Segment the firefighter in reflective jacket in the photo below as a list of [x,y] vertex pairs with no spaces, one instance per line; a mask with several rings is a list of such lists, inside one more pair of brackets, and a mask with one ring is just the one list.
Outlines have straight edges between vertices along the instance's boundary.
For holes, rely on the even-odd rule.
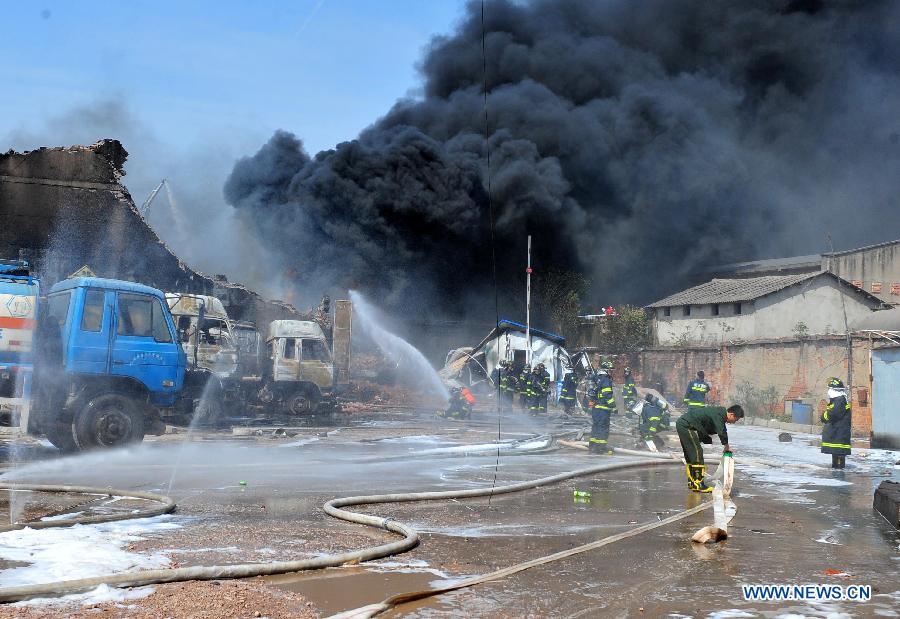
[[631,410],[637,401],[637,392],[635,383],[629,367],[626,367],[624,371],[624,381],[622,389],[624,403],[626,411],[626,415]]
[[595,454],[610,455],[614,452],[609,448],[608,440],[610,425],[610,416],[614,413],[616,404],[613,389],[613,384],[609,374],[613,364],[609,361],[604,361],[595,377],[596,384],[588,394],[589,399],[594,403],[591,410],[592,424],[591,435],[589,439],[589,452]]
[[689,383],[683,401],[690,407],[701,407],[706,406],[706,398],[710,388],[709,384],[705,382],[705,375],[703,370],[697,372],[697,378]]
[[532,373],[531,397],[529,400],[529,410],[530,414],[547,413],[547,408],[550,380],[550,376],[543,363],[538,363],[535,367]]
[[568,371],[564,376],[560,392],[559,402],[563,405],[565,414],[571,414],[571,410],[576,406],[577,392],[577,380],[574,372]]
[[643,441],[652,440],[661,431],[669,428],[669,416],[667,404],[658,398],[651,394],[647,394],[641,412],[639,430]]
[[450,391],[450,396],[447,410],[439,416],[454,419],[467,419],[471,418],[472,408],[475,402],[474,396],[468,388],[453,387]]
[[532,389],[532,375],[530,366],[526,363],[522,368],[517,379],[516,389],[519,395],[519,404],[522,410],[527,410],[529,405],[530,396]]
[[512,408],[516,385],[516,379],[510,365],[509,360],[501,360],[498,367],[494,369],[491,376],[492,380],[499,391],[500,403],[499,410],[511,410]]
[[832,468],[845,469],[845,457],[851,453],[851,408],[845,387],[840,379],[833,377],[828,380],[828,402],[822,415],[823,427],[821,443],[821,452],[832,454]]

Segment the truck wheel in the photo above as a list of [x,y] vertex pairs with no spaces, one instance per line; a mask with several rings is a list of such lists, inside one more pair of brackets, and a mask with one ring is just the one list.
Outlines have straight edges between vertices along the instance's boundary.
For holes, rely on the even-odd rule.
[[74,433],[77,446],[83,450],[102,447],[116,447],[143,440],[145,432],[143,416],[137,406],[126,396],[114,393],[109,393],[92,397],[75,416]]
[[71,424],[60,422],[55,422],[48,425],[45,429],[45,437],[58,449],[64,453],[71,453],[77,451],[78,447],[73,436],[73,428]]
[[285,402],[285,406],[288,412],[294,415],[300,416],[309,415],[315,412],[318,406],[320,398],[318,394],[308,389],[301,389],[288,397]]

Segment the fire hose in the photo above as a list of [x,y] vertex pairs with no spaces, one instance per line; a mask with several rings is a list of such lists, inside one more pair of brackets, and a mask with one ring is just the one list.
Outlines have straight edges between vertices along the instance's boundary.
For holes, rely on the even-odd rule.
[[[215,566],[201,566],[147,570],[24,586],[0,588],[0,602],[9,602],[89,591],[101,585],[131,587],[181,581],[247,578],[335,567],[383,558],[408,551],[419,543],[419,535],[413,528],[395,520],[346,510],[345,507],[376,504],[473,498],[514,493],[592,474],[653,466],[681,465],[676,459],[647,460],[602,464],[528,481],[493,488],[358,496],[333,499],[324,504],[323,510],[331,516],[345,521],[383,529],[400,535],[403,539],[367,548],[302,560]],[[136,518],[171,512],[176,506],[170,498],[155,494],[99,488],[68,486],[33,486],[2,484],[0,490],[36,490],[74,492],[143,498],[161,503],[160,507],[150,508],[136,513],[81,517],[68,520],[30,522],[12,525],[12,529],[67,526]],[[665,519],[625,533],[632,535],[688,516],[711,506],[708,502]],[[593,543],[602,546],[617,540],[607,538]]]

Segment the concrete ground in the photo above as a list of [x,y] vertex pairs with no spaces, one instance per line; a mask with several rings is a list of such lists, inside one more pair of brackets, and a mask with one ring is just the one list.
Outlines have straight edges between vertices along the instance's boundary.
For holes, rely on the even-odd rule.
[[[53,547],[73,550],[47,553],[38,537],[29,551],[3,552],[22,541],[16,532],[0,534],[0,587],[40,576],[29,565],[51,580],[127,564],[206,565],[295,559],[368,546],[396,538],[390,533],[334,520],[321,512],[321,504],[335,496],[491,486],[531,479],[624,457],[600,457],[570,448],[541,452],[462,449],[462,445],[484,445],[498,438],[497,415],[480,412],[472,422],[441,421],[423,410],[385,410],[355,414],[340,427],[315,427],[237,436],[223,431],[160,436],[133,448],[63,457],[42,443],[6,444],[3,481],[83,484],[155,491],[173,496],[179,504],[175,514],[124,528],[97,528],[91,548],[115,541],[119,548],[99,557],[99,567],[80,557],[71,533],[63,533]],[[832,472],[810,437],[795,435],[793,443],[778,443],[776,430],[737,426],[731,431],[737,466],[734,500],[738,510],[727,541],[711,547],[691,544],[691,533],[712,521],[709,511],[635,538],[482,585],[399,607],[385,616],[506,616],[789,617],[900,616],[900,535],[871,509],[873,488],[885,477],[899,478],[896,453],[856,448],[845,472]],[[0,608],[0,616],[41,617],[102,614],[106,616],[322,616],[381,600],[394,593],[431,587],[445,580],[479,574],[592,541],[685,510],[700,498],[687,490],[682,468],[676,466],[593,475],[522,493],[473,500],[379,505],[359,510],[407,522],[422,533],[422,544],[408,553],[364,565],[251,580],[223,597],[223,583],[175,584],[141,590],[130,600],[119,594],[59,604]],[[742,599],[741,584],[871,584],[874,596],[869,602],[750,602]],[[0,506],[20,519],[117,507],[85,502],[85,498],[3,493]],[[582,421],[504,415],[498,431],[502,440],[574,431],[587,425]],[[632,448],[629,419],[618,418],[613,442]],[[590,501],[572,499],[575,489],[591,492]]]

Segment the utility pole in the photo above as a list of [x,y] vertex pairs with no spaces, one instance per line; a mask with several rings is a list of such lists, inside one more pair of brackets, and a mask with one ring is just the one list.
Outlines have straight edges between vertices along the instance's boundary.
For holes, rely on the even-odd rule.
[[531,263],[531,235],[527,236],[527,257],[526,282],[526,364],[531,365],[532,355],[532,351],[530,329],[530,310],[531,288],[531,276],[532,272]]
[[[852,404],[853,353],[852,344],[852,336],[848,323],[844,295],[841,291],[841,301],[847,344],[848,373],[847,377],[848,403]],[[830,251],[828,262],[828,271],[839,277],[833,270],[834,249],[831,234],[826,234],[826,238],[828,242]],[[838,285],[840,290],[840,281]]]

